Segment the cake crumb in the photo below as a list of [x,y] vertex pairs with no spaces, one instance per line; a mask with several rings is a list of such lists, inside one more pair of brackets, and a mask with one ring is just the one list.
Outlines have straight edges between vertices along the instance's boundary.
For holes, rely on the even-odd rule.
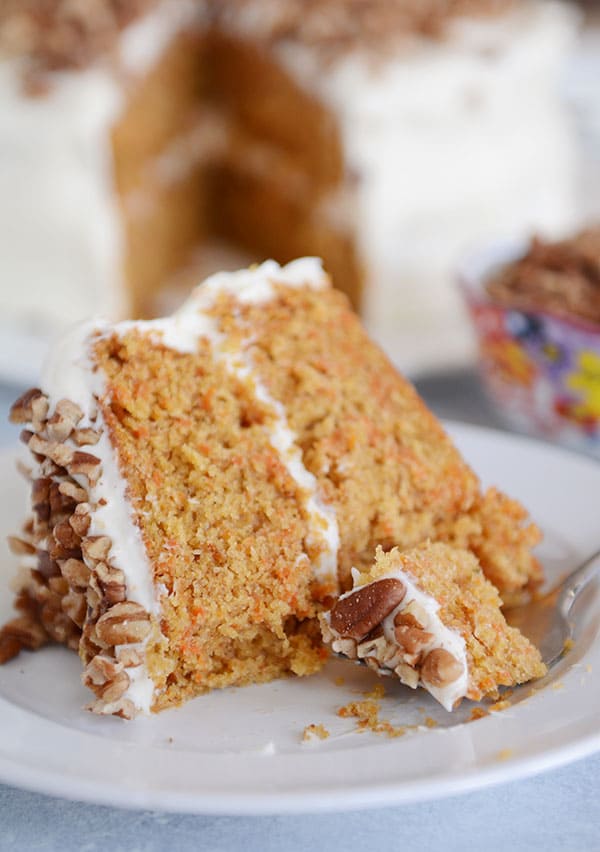
[[425,726],[428,728],[434,728],[438,726],[438,722],[434,719],[431,717],[426,717],[424,721]]
[[492,712],[498,712],[506,709],[511,706],[511,703],[507,698],[497,701],[489,706],[489,710]]
[[384,734],[391,738],[402,736],[406,733],[406,727],[402,726],[394,726],[388,720],[380,719],[379,714],[380,709],[375,700],[367,700],[356,702],[351,702],[338,709],[337,715],[343,718],[355,717],[357,721],[356,725],[359,732],[369,730],[377,734]]
[[592,668],[591,664],[586,664],[585,669],[585,670],[587,673],[591,673],[592,672]]
[[489,715],[489,711],[481,707],[474,707],[471,711],[469,721],[474,721],[485,717]]
[[514,750],[510,748],[504,748],[499,751],[496,756],[496,760],[501,761],[505,761],[509,759],[514,756]]
[[343,676],[339,676],[334,679],[335,686],[343,686],[345,683],[345,679]]
[[574,648],[575,644],[574,640],[571,638],[567,638],[564,643],[563,648],[563,653],[566,653]]
[[318,740],[324,740],[330,737],[330,732],[321,724],[314,724],[314,723],[306,726],[303,731],[302,738],[302,742],[306,743],[310,742],[314,742]]
[[559,691],[565,689],[563,681],[559,681],[551,685],[551,688],[556,691]]
[[383,683],[377,683],[372,690],[363,693],[366,699],[379,700],[385,698],[385,688]]

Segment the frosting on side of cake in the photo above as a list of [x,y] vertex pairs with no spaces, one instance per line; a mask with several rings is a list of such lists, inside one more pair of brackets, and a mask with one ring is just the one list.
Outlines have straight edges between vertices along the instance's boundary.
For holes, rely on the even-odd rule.
[[[439,615],[440,605],[436,599],[423,591],[413,577],[403,570],[395,571],[377,578],[373,583],[355,586],[353,590],[341,596],[334,610],[343,602],[353,598],[362,590],[373,589],[382,581],[398,581],[404,589],[402,599],[362,638],[341,634],[332,624],[332,612],[320,616],[324,641],[330,644],[333,651],[353,659],[364,660],[380,675],[397,675],[402,683],[414,689],[418,686],[425,688],[446,710],[451,711],[459,700],[467,695],[469,684],[468,665],[465,642],[460,633],[446,626]],[[438,673],[428,679],[428,661],[440,656],[440,651],[452,658],[452,672],[449,678],[440,677]],[[353,570],[355,583],[360,573]]]
[[[152,581],[152,573],[140,532],[127,496],[127,484],[120,472],[116,453],[112,445],[97,401],[106,393],[102,374],[93,367],[89,350],[96,333],[102,333],[105,324],[93,321],[75,327],[52,351],[43,369],[42,386],[49,399],[51,413],[59,401],[66,399],[76,404],[84,414],[79,428],[90,428],[101,435],[93,445],[78,447],[83,452],[88,451],[100,460],[101,473],[95,483],[89,483],[85,476],[72,473],[71,477],[89,492],[88,501],[93,507],[88,535],[110,537],[110,559],[124,574],[128,600],[136,602],[157,619],[160,613],[160,606]],[[148,714],[152,706],[154,686],[143,660],[148,637],[142,642],[128,645],[126,649],[140,652],[142,664],[128,669],[129,685],[122,698],[132,701],[137,711]],[[126,646],[116,645],[115,650],[117,659]],[[109,702],[102,712],[113,712],[113,705]]]

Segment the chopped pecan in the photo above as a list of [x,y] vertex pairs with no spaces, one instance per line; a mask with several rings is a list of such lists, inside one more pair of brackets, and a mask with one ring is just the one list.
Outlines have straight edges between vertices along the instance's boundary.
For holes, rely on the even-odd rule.
[[52,482],[49,491],[49,500],[51,513],[55,516],[55,521],[57,515],[64,515],[73,511],[75,505],[72,499],[64,495],[60,491],[58,482]]
[[33,418],[33,412],[31,406],[33,401],[43,396],[42,391],[38,388],[32,388],[27,391],[14,402],[10,409],[9,418],[12,423],[18,424],[31,422]]
[[[88,609],[88,618],[95,622],[106,610],[106,606],[104,602],[101,588],[95,575],[90,574],[89,583],[86,592],[86,597]],[[95,642],[97,638],[94,633],[93,638]]]
[[402,600],[406,593],[406,588],[400,580],[393,578],[385,578],[369,584],[358,590],[338,600],[331,611],[331,626],[344,638],[362,639],[392,611]]
[[74,591],[69,591],[62,599],[61,603],[63,612],[81,629],[83,626],[87,610],[87,602],[84,594]]
[[16,468],[19,474],[28,482],[32,482],[32,471],[31,467],[26,464],[22,459],[17,459],[16,464]]
[[67,439],[83,416],[83,413],[78,405],[67,399],[61,399],[57,404],[54,412],[51,417],[47,420],[47,429],[48,435],[51,440],[61,442]]
[[87,452],[77,450],[73,454],[68,471],[73,475],[85,475],[92,486],[96,484],[100,476],[101,470],[101,463],[99,458]]
[[86,536],[90,526],[91,520],[90,511],[90,507],[88,503],[79,503],[76,508],[73,514],[69,519],[69,523],[74,532],[80,537]]
[[18,655],[23,646],[21,644],[17,638],[9,633],[5,633],[4,630],[0,631],[0,665],[3,665],[11,659]]
[[143,657],[139,650],[130,646],[122,646],[117,653],[117,658],[122,665],[126,668],[133,668],[142,665],[143,661]]
[[19,440],[24,444],[29,447],[30,442],[34,435],[33,431],[26,429],[22,429],[19,435]]
[[449,652],[442,648],[436,648],[429,652],[423,662],[421,669],[421,676],[424,682],[436,687],[444,687],[457,680],[464,673],[463,665]]
[[37,551],[37,571],[46,579],[60,574],[60,569],[58,563],[53,559],[51,559],[50,554],[46,551],[41,549]]
[[146,639],[151,630],[150,617],[148,613],[140,604],[130,601],[125,601],[116,604],[100,617],[95,626],[95,633],[99,641],[107,646],[138,643]]
[[79,558],[81,555],[81,547],[76,547],[68,548],[62,545],[60,541],[53,537],[49,543],[48,552],[51,559],[55,560],[65,560],[71,558]]
[[81,545],[84,558],[94,564],[99,561],[107,561],[112,544],[111,539],[107,536],[90,536],[82,540]]
[[33,484],[31,490],[31,504],[33,507],[34,511],[40,506],[48,506],[50,501],[50,485],[53,483],[49,476],[44,476],[33,480]]
[[64,561],[61,565],[60,570],[72,589],[79,591],[85,591],[89,582],[90,574],[90,570],[82,560],[71,558]]
[[94,625],[88,622],[84,626],[82,631],[79,649],[81,657],[84,661],[88,662],[102,650],[98,644],[94,640],[95,636]]
[[63,477],[67,475],[67,472],[65,468],[60,466],[49,458],[45,457],[40,457],[41,460],[40,465],[40,473],[46,477]]
[[75,454],[72,448],[62,443],[52,443],[51,450],[48,454],[49,458],[58,466],[67,469],[72,462]]
[[405,624],[400,624],[395,627],[394,633],[397,643],[410,655],[418,654],[424,650],[426,646],[430,644],[434,637],[433,634],[418,627]]
[[50,590],[61,598],[69,592],[69,586],[67,581],[60,573],[59,575],[50,577],[48,580],[48,586]]
[[[20,647],[35,650],[47,643],[48,639],[48,635],[41,624],[32,616],[27,613],[12,620],[5,625],[0,632],[0,636],[3,643],[9,638],[18,642]],[[14,643],[7,643],[9,648],[14,648]]]
[[401,662],[394,668],[394,672],[398,675],[402,683],[414,689],[418,686],[419,680],[419,674],[417,670],[406,664]]
[[87,665],[82,674],[82,678],[84,685],[96,692],[97,687],[101,688],[116,678],[123,671],[123,665],[112,657],[98,653]]
[[126,720],[130,720],[134,718],[136,714],[136,709],[134,704],[130,699],[122,698],[116,701],[108,703],[101,699],[96,700],[85,708],[96,714],[109,715],[115,715]]
[[72,499],[77,504],[86,502],[88,498],[88,494],[86,490],[79,486],[73,481],[67,480],[59,483],[59,491],[66,496]]
[[16,536],[8,536],[7,539],[9,547],[12,553],[19,556],[26,555],[30,555],[35,553],[35,546],[30,542],[22,539]]
[[394,625],[397,626],[401,624],[426,629],[429,623],[429,617],[425,609],[415,600],[413,600],[403,607],[402,611],[397,614],[394,620]]
[[89,427],[76,429],[72,433],[71,437],[75,444],[79,446],[95,445],[100,440],[100,433],[94,429]]
[[69,640],[74,634],[79,635],[79,631],[76,628],[72,620],[63,612],[60,606],[61,600],[59,597],[58,604],[54,600],[42,607],[40,613],[41,621],[43,626],[50,637],[61,644],[68,644]]
[[357,650],[357,655],[360,660],[371,656],[377,658],[378,660],[382,659],[385,654],[387,646],[387,642],[383,636],[372,639],[367,639],[358,645]]
[[58,544],[65,550],[75,550],[79,548],[81,543],[81,538],[68,520],[64,520],[55,525],[53,529],[53,535],[56,542]]
[[119,569],[111,567],[103,562],[98,562],[94,568],[94,573],[99,583],[103,598],[109,606],[126,600],[126,586],[124,573]]
[[332,644],[332,649],[335,653],[339,653],[351,659],[357,659],[357,644],[355,640],[349,638],[347,639],[335,639]]
[[46,421],[45,419],[47,415],[49,407],[48,399],[44,396],[40,396],[33,400],[31,404],[32,416],[31,420],[33,429],[37,432],[42,430]]

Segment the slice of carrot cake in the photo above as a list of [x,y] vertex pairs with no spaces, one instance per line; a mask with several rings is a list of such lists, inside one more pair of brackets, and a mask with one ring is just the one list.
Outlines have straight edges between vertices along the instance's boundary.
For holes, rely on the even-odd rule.
[[91,322],[75,328],[50,354],[39,388],[27,393],[13,405],[12,420],[25,425],[22,437],[32,455],[31,486],[32,516],[13,545],[26,562],[16,602],[21,615],[0,633],[0,660],[52,640],[77,648],[84,664],[84,681],[96,694],[93,711],[128,716],[169,707],[209,688],[263,681],[290,673],[308,674],[318,669],[326,658],[316,616],[351,584],[350,568],[367,569],[378,548],[411,547],[427,539],[458,542],[475,552],[504,597],[522,594],[539,580],[540,570],[530,550],[539,535],[520,507],[495,491],[482,495],[477,479],[413,389],[368,338],[344,295],[332,288],[318,261],[306,257],[282,267],[271,261],[252,269],[208,278],[172,318],[142,322]]
[[341,596],[331,611],[320,616],[323,636],[334,652],[354,660],[362,660],[380,675],[396,675],[402,683],[414,688],[421,685],[450,712],[465,697],[476,700],[497,694],[499,686],[512,686],[544,675],[546,670],[538,651],[518,630],[507,625],[500,609],[501,603],[497,590],[485,577],[474,554],[442,543],[427,544],[402,552],[395,548],[386,554],[378,547],[374,565],[364,573],[354,572],[354,589]]

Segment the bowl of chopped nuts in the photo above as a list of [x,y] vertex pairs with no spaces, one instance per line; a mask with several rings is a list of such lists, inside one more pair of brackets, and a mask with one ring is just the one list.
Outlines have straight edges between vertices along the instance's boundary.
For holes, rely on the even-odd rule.
[[534,238],[531,242],[496,245],[468,258],[459,273],[459,281],[478,341],[479,367],[484,386],[499,414],[513,428],[600,456],[600,226],[587,229],[568,239],[552,242]]

